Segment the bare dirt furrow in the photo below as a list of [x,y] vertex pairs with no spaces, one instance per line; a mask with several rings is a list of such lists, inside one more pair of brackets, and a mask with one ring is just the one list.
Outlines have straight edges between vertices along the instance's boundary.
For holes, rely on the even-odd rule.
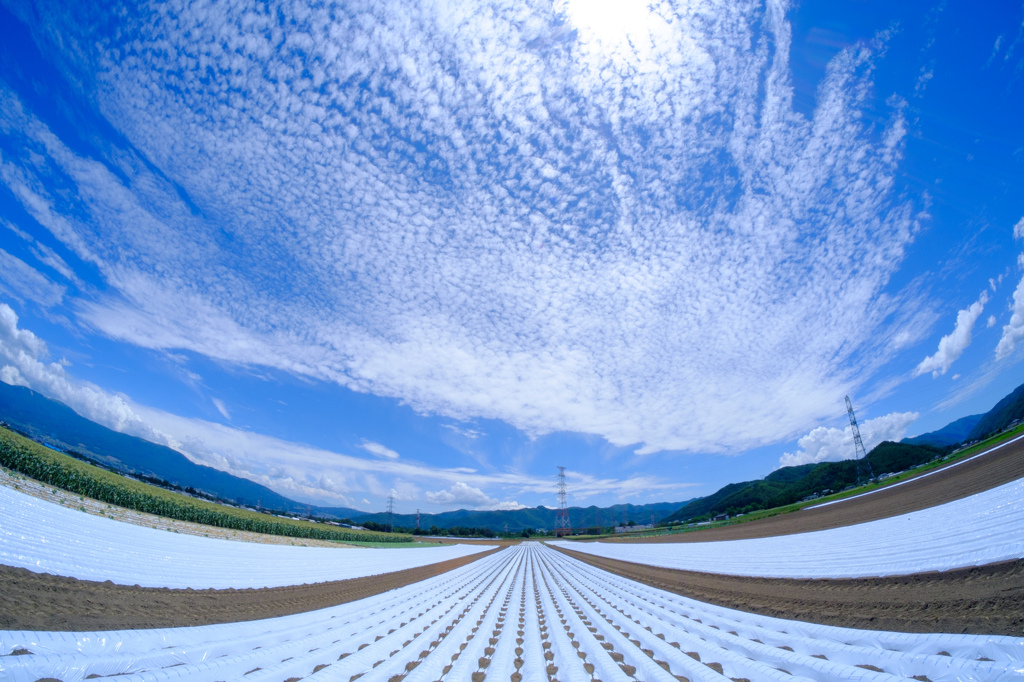
[[743,577],[675,570],[597,557],[559,548],[554,548],[587,564],[644,584],[705,602],[767,616],[846,627],[907,632],[940,632],[1024,636],[1024,560],[950,571],[884,578],[825,580],[797,580]]
[[355,601],[437,576],[490,555],[496,550],[408,570],[335,582],[262,589],[178,590],[118,585],[108,582],[101,583],[32,572],[24,569],[0,565],[0,630],[73,630],[78,631],[192,626],[253,620],[289,615]]
[[987,681],[1016,678],[1023,639],[939,634],[919,635],[833,628],[727,610],[625,579],[535,543],[526,543],[417,584],[350,604],[279,619],[206,628],[90,633],[0,633],[0,678],[30,681],[46,678],[70,682],[114,675],[127,682],[244,679],[248,682],[328,681],[367,682],[484,682],[490,680],[557,682],[742,682],[788,682],[795,680],[886,682],[895,679]]

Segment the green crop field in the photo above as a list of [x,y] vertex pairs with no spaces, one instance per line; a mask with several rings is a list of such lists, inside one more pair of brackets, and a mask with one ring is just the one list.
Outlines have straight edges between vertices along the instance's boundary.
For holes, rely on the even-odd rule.
[[324,524],[286,519],[197,499],[115,474],[45,447],[7,429],[0,427],[0,465],[39,481],[77,494],[122,507],[174,519],[223,528],[284,536],[378,545],[406,544],[414,541],[410,535],[379,533],[338,528]]

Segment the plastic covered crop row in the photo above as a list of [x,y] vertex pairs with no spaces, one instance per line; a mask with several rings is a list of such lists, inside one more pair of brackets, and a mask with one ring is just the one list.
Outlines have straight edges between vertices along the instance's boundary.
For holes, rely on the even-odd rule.
[[438,546],[419,548],[355,548],[303,547],[243,542],[187,535],[117,521],[70,509],[0,486],[0,563],[33,571],[100,582],[109,580],[117,584],[175,588],[260,588],[343,580],[418,567],[470,555],[493,548],[481,545]]
[[1024,558],[1024,478],[963,499],[911,513],[861,524],[814,532],[755,539],[698,543],[553,543],[575,551],[608,558],[674,569],[748,576],[784,578],[847,578],[904,575],[929,571],[941,571]]

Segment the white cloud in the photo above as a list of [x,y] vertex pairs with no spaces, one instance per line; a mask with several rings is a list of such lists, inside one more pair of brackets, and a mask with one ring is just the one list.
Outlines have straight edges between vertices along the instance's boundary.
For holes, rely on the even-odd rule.
[[453,424],[441,424],[441,427],[449,430],[467,439],[474,440],[486,434],[482,432],[474,429],[462,428]]
[[[0,179],[35,220],[103,276],[106,294],[78,304],[79,319],[105,335],[151,349],[185,349],[233,364],[263,365],[403,401],[420,411],[458,419],[499,418],[532,435],[563,430],[595,434],[643,453],[667,449],[726,452],[778,441],[829,412],[826,406],[871,375],[893,352],[876,344],[906,301],[882,295],[916,229],[913,212],[893,190],[905,132],[901,105],[881,130],[866,116],[876,45],[856,45],[838,54],[828,66],[811,120],[793,111],[789,62],[791,32],[782,3],[749,1],[687,15],[653,4],[627,26],[575,4],[376,2],[370,9],[285,6],[273,11],[158,4],[139,12],[137,36],[162,36],[160,45],[95,36],[56,13],[49,28],[94,74],[96,107],[137,150],[115,149],[105,163],[78,156],[7,90],[0,91],[0,126],[33,155],[3,157]],[[57,173],[74,191],[50,191]]]
[[[1001,337],[996,348],[995,355],[997,360],[1001,360],[1009,356],[1014,350],[1018,341],[1024,338],[1024,277],[1022,277],[1013,294],[1013,301],[1010,309],[1012,311],[1010,321],[1003,327]],[[1024,240],[1024,216],[1015,225],[1013,229],[1013,238]],[[1018,256],[1018,263],[1024,268],[1024,253]]]
[[[125,396],[115,395],[86,382],[74,379],[60,362],[44,362],[48,354],[47,345],[30,331],[18,327],[18,317],[8,305],[0,303],[0,379],[8,384],[25,386],[65,403],[80,414],[110,428],[174,448],[194,462],[252,480],[299,501],[353,506],[356,495],[370,493],[382,498],[390,492],[403,501],[420,499],[419,488],[408,481],[427,481],[451,487],[425,496],[444,501],[446,492],[461,500],[473,491],[480,493],[481,507],[492,508],[519,504],[490,497],[482,489],[497,489],[521,494],[553,489],[552,479],[514,472],[482,473],[464,467],[442,468],[398,458],[364,458],[334,452],[199,419],[185,417],[135,403]],[[627,497],[644,493],[678,491],[693,484],[664,481],[661,477],[637,476],[625,479],[600,478],[571,471],[573,491],[579,498],[603,493]],[[384,485],[382,476],[391,482]]]
[[[805,464],[856,458],[851,426],[841,429],[826,427],[818,427],[798,440],[799,451],[792,453],[784,453],[778,462],[780,467],[795,466]],[[887,440],[898,441],[904,437],[910,424],[918,418],[919,414],[914,411],[904,413],[893,413],[863,422],[859,424],[861,435],[866,451],[869,452],[880,443]]]
[[224,418],[230,421],[231,417],[223,401],[217,398],[211,398],[214,405],[218,411]]
[[62,302],[65,291],[65,287],[56,284],[28,264],[0,248],[0,292],[5,292],[12,297],[21,300],[29,300],[48,308],[58,305]]
[[515,501],[499,501],[488,496],[481,490],[468,485],[461,481],[457,481],[447,489],[432,492],[428,491],[425,496],[428,501],[434,504],[449,506],[465,505],[474,509],[497,510],[513,510],[525,507]]
[[941,338],[936,353],[925,358],[915,369],[914,376],[918,376],[930,372],[934,378],[945,374],[953,363],[961,356],[972,340],[972,333],[974,325],[981,314],[985,305],[988,301],[988,293],[983,291],[977,301],[967,308],[958,312],[956,324],[953,332]]
[[0,368],[0,381],[10,385],[17,386],[30,387],[27,381],[20,373],[18,369],[10,365],[5,365]]
[[527,505],[523,505],[513,500],[513,501],[498,502],[487,509],[489,510],[498,511],[508,511],[526,508]]
[[379,457],[390,459],[399,459],[399,454],[395,451],[381,444],[370,441],[365,441],[359,446],[367,451]]
[[1024,338],[1024,276],[1014,291],[1011,309],[1011,317],[1008,323],[1003,327],[1001,336],[996,348],[995,355],[997,360],[1001,360],[1009,356],[1015,349],[1018,341]]
[[49,397],[63,402],[83,416],[116,430],[145,438],[166,445],[167,437],[144,422],[123,397],[111,394],[91,384],[73,380],[61,362],[46,362],[48,351],[45,343],[30,331],[18,328],[18,315],[7,305],[0,302],[0,363],[5,367],[3,379],[6,383],[27,386]]
[[482,507],[496,504],[497,500],[491,498],[479,489],[468,485],[461,481],[456,481],[448,490],[430,491],[426,492],[425,497],[431,503],[442,505],[453,505],[462,504],[474,507]]
[[987,321],[986,327],[989,328],[993,327],[997,324],[997,320],[995,316],[996,315],[990,315]]

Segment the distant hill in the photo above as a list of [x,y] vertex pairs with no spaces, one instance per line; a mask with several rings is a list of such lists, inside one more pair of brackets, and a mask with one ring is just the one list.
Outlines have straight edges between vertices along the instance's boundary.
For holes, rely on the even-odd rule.
[[[698,519],[714,515],[743,513],[793,503],[811,495],[818,495],[827,490],[838,491],[858,481],[857,461],[847,460],[781,468],[760,480],[729,484],[709,496],[693,500],[667,517],[665,521]],[[983,438],[1003,430],[1016,420],[1024,420],[1024,383],[1000,401],[988,413],[960,418],[938,430],[896,443],[887,441],[880,444],[867,455],[873,474],[877,475],[904,470],[930,460],[947,452],[954,445]]]
[[[519,532],[528,528],[553,530],[555,523],[556,510],[543,507],[534,507],[515,510],[489,511],[483,510],[460,510],[435,514],[421,514],[420,527],[426,529],[436,525],[440,530],[458,526],[484,528],[499,532],[507,525],[509,532]],[[623,504],[601,508],[594,506],[583,508],[570,506],[569,513],[572,528],[605,527],[626,523],[631,520],[638,524],[650,523],[652,518],[656,522],[686,502],[662,502],[642,505]],[[388,523],[387,514],[375,513],[351,517],[360,524],[369,521],[377,523]],[[411,514],[394,514],[392,523],[396,526],[415,527],[416,516]]]
[[938,430],[920,435],[912,438],[906,438],[899,442],[918,445],[930,445],[938,447],[944,447],[968,441],[973,430],[983,418],[985,414],[979,414],[964,417],[953,422]]
[[[82,417],[68,406],[29,389],[0,382],[0,419],[33,438],[119,471],[161,479],[184,488],[190,487],[220,498],[241,504],[291,512],[306,512],[308,505],[287,498],[264,486],[210,467],[196,464],[175,450],[146,440],[114,431]],[[338,508],[330,510],[329,514],[338,517],[363,513],[353,509]]]
[[1000,401],[988,412],[982,418],[971,431],[967,440],[973,440],[980,439],[1004,429],[1013,421],[1024,419],[1024,383]]
[[[839,491],[866,477],[867,470],[863,462],[855,460],[846,460],[838,462],[823,462],[779,469],[760,480],[729,484],[710,496],[692,501],[667,517],[665,521],[680,521],[697,520],[722,514],[734,515],[794,503],[812,495],[820,495],[827,491]],[[929,445],[918,445],[885,441],[869,452],[866,459],[874,476],[900,471],[931,460],[948,452],[948,448],[940,448]]]

